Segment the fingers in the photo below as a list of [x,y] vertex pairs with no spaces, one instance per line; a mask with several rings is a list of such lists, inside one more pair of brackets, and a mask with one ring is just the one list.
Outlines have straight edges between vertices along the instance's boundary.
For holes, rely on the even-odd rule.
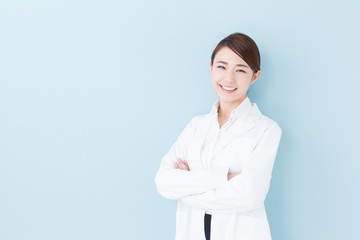
[[229,180],[241,174],[241,172],[237,172],[233,173],[228,173],[227,178],[228,176],[228,180]]
[[186,162],[180,159],[181,168],[184,170],[186,170],[187,166]]
[[186,169],[186,165],[182,159],[180,158],[178,158],[178,163],[180,167],[180,169],[185,170]]
[[174,162],[174,165],[176,169],[181,169],[181,168],[178,163],[179,162]]
[[178,157],[177,162],[174,162],[174,167],[177,169],[186,170],[190,171],[190,169],[188,164],[184,159],[183,161],[180,157],[179,159]]
[[184,163],[186,170],[188,170],[189,172],[190,169],[188,164],[187,161],[184,161]]

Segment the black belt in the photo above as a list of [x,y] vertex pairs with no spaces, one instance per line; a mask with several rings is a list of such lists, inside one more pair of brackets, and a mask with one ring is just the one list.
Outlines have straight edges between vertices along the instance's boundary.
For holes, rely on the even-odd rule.
[[206,240],[210,240],[210,234],[211,220],[211,216],[210,214],[206,214],[205,212],[204,221],[204,228]]

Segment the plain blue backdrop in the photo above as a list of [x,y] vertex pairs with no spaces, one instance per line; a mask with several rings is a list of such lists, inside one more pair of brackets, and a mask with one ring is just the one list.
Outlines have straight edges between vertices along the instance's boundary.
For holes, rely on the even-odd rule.
[[124,1],[106,0],[90,1],[0,0],[0,240],[57,240],[174,239],[176,201],[163,199],[156,191],[154,177],[161,159],[193,116],[209,112],[217,97],[212,88],[209,63],[212,50],[221,39],[234,32],[245,32],[257,42],[262,56],[262,75],[249,91],[251,101],[256,102],[263,113],[279,123],[283,131],[270,189],[266,202],[268,216],[274,240],[360,239],[359,217],[360,188],[359,125],[360,81],[358,72],[360,65],[359,2],[355,0],[333,1],[204,1]]

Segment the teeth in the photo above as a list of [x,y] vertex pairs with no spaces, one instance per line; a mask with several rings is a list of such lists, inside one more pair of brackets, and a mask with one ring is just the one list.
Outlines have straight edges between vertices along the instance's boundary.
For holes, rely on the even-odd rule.
[[224,88],[226,90],[227,90],[231,91],[237,89],[235,88],[229,88],[221,85],[223,89]]

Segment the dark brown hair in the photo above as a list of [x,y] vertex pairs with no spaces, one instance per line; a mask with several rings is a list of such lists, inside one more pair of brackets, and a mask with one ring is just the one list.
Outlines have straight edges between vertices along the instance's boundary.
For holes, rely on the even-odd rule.
[[259,50],[256,44],[253,39],[252,39],[248,36],[242,33],[234,33],[221,40],[213,51],[211,57],[211,63],[213,66],[213,62],[216,54],[222,47],[227,47],[229,48],[246,62],[253,71],[255,73],[260,70],[260,55]]

